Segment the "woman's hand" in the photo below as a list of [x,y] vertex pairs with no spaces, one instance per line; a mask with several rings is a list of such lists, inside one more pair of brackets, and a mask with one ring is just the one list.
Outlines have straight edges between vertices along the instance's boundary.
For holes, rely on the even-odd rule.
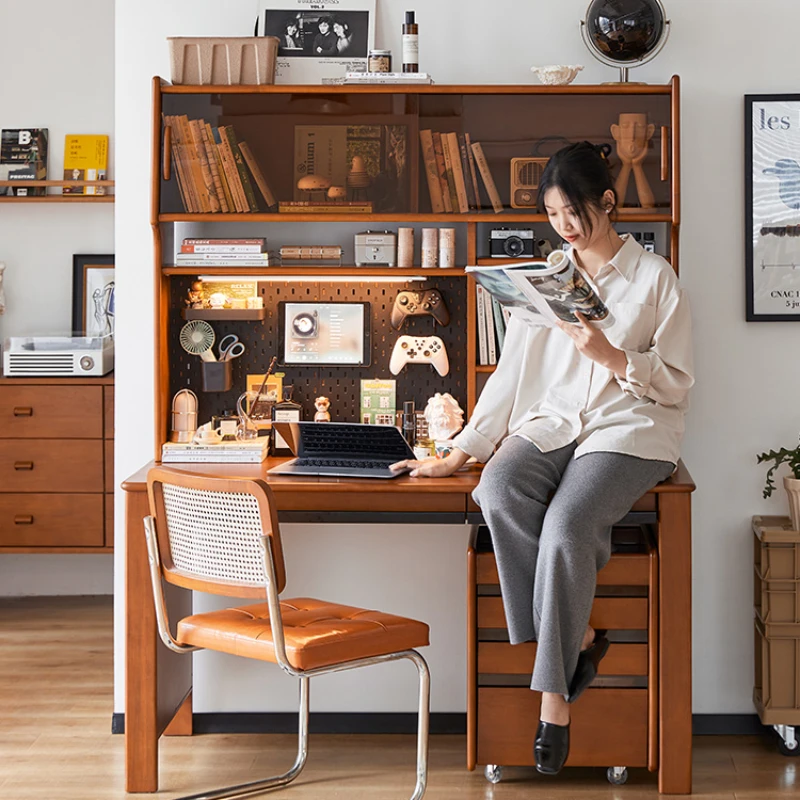
[[469,455],[456,447],[445,459],[427,459],[423,461],[411,460],[404,460],[391,465],[390,469],[397,471],[411,466],[410,477],[446,477],[452,475],[469,459]]
[[590,325],[582,314],[574,312],[579,321],[579,325],[570,324],[558,319],[557,326],[570,337],[579,352],[602,366],[606,367],[620,377],[624,377],[627,369],[627,359],[624,352],[611,344],[601,330]]

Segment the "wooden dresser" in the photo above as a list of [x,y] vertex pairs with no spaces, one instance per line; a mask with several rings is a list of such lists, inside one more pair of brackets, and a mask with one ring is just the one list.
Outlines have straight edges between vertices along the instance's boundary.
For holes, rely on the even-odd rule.
[[111,552],[113,548],[114,373],[101,378],[0,378],[0,553],[86,553]]

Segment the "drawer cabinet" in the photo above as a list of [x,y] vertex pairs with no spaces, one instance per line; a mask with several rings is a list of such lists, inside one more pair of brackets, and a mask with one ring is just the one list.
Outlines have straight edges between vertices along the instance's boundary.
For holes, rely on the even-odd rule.
[[113,376],[101,378],[50,378],[0,379],[0,552],[109,552],[113,544],[113,402]]

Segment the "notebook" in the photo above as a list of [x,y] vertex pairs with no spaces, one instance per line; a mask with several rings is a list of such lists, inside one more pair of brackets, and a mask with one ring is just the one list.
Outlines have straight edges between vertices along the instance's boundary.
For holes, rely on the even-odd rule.
[[273,422],[273,426],[286,442],[297,458],[268,470],[270,474],[384,478],[393,478],[410,470],[391,471],[388,465],[407,459],[414,459],[413,451],[395,426],[354,423],[284,422]]

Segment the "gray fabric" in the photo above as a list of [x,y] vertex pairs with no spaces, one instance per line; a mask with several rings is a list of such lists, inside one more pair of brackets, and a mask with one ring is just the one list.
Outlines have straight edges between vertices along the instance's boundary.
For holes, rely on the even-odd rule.
[[611,527],[628,513],[636,499],[671,474],[675,466],[667,461],[648,460],[613,452],[596,452],[573,458],[576,443],[543,454],[531,441],[521,437],[508,437],[486,466],[474,495],[491,532],[511,644],[537,640],[538,650],[530,688],[539,691],[566,694],[576,666],[582,640],[589,621],[598,571],[610,558]]

